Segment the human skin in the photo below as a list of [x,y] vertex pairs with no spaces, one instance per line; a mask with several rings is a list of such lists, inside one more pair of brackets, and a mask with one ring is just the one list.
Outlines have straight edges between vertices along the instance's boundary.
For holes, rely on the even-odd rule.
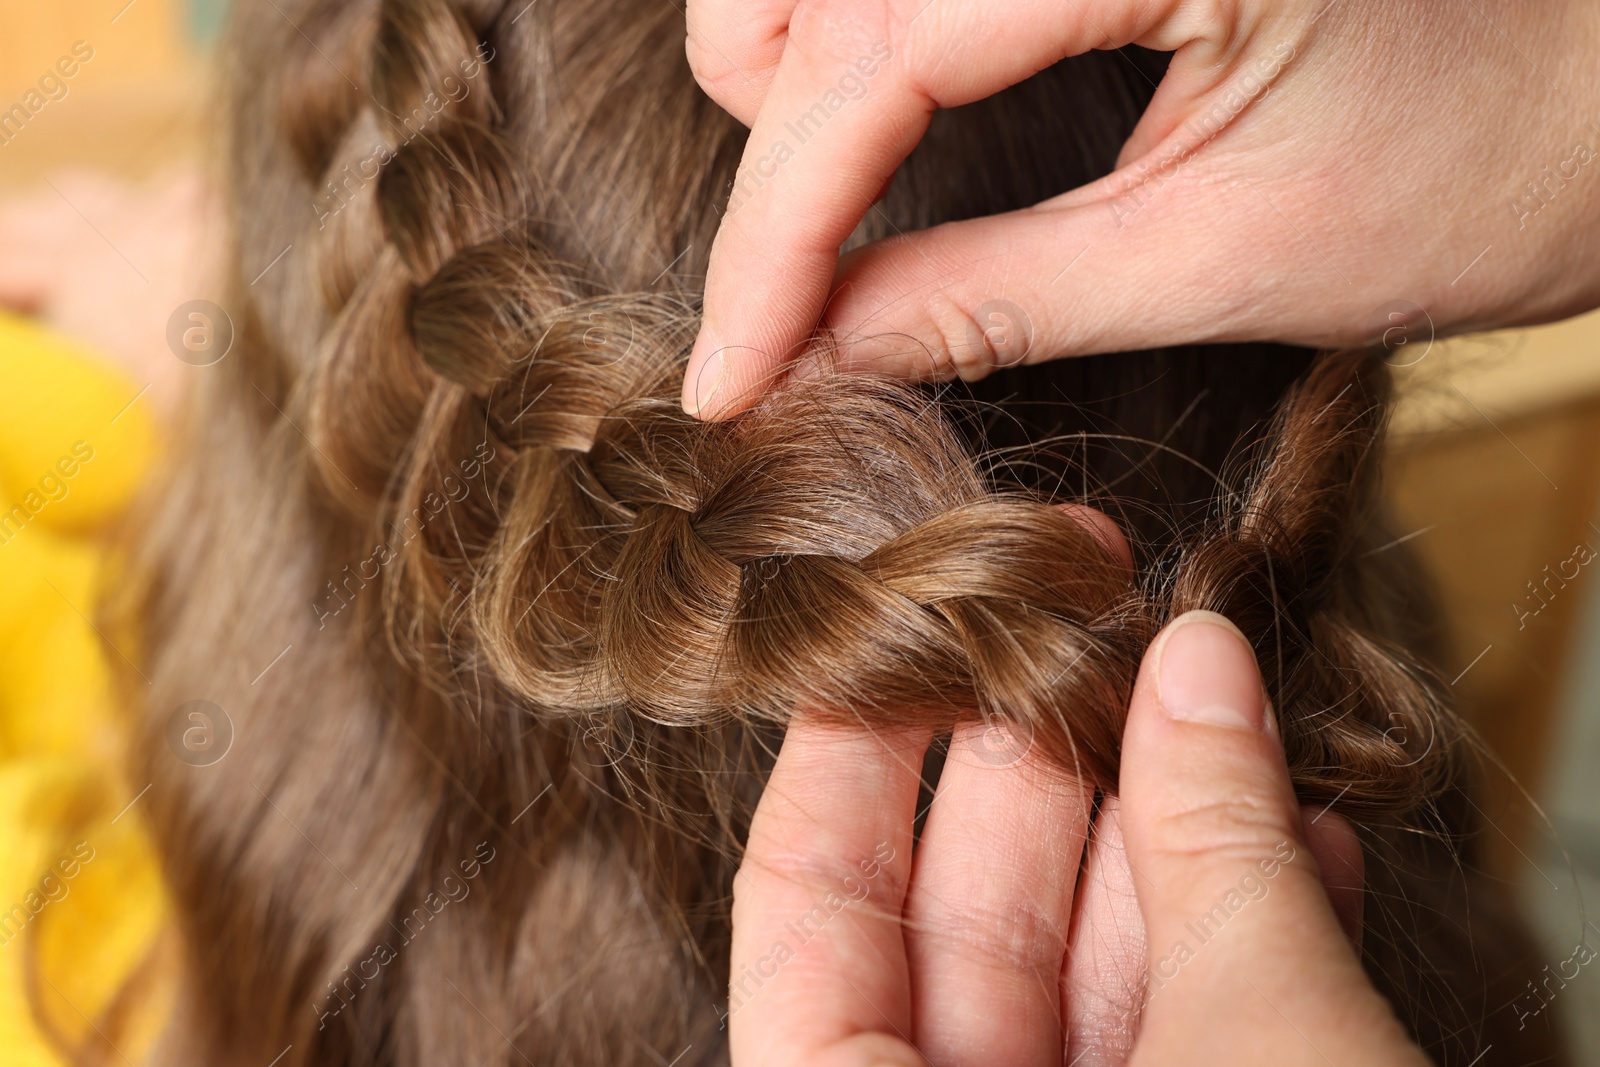
[[[981,377],[996,365],[1183,343],[1270,340],[1320,346],[1365,344],[1392,322],[1391,307],[1441,333],[1546,322],[1600,306],[1600,260],[1590,252],[1600,213],[1600,6],[1580,0],[1546,3],[1316,0],[688,0],[688,58],[702,87],[752,130],[743,165],[748,168],[863,57],[888,51],[859,98],[851,100],[725,218],[710,256],[702,332],[684,379],[684,407],[705,417],[725,417],[749,405],[821,337],[833,363],[920,378]],[[1173,52],[1171,66],[1111,176],[1024,210],[896,236],[839,257],[837,252],[923,134],[934,111],[984,98],[1069,55],[1131,43]],[[1000,332],[980,309],[998,299],[1022,309],[1024,329]]]
[[[983,758],[978,726],[957,732],[916,850],[911,835],[927,731],[872,732],[793,721],[757,811],[734,892],[729,1031],[733,1067],[817,1067],[1160,1064],[1426,1063],[1360,968],[1361,852],[1352,830],[1335,812],[1302,810],[1295,798],[1253,653],[1233,625],[1209,612],[1191,612],[1168,626],[1145,654],[1124,737],[1118,796],[1104,802],[1087,845],[1089,798],[1080,783],[1029,753],[1008,762]],[[1218,938],[1175,961],[1174,945],[1195,940],[1186,927],[1243,885],[1250,896]],[[1111,548],[1127,549],[1103,514],[1076,509]],[[805,925],[832,892],[835,908],[823,924]]]
[[[684,409],[707,419],[731,416],[782,379],[796,359],[920,378],[979,378],[998,365],[1181,343],[1270,340],[1329,347],[1372,343],[1396,323],[1446,333],[1550,321],[1600,306],[1600,159],[1600,7],[1574,0],[1538,5],[1486,0],[1460,5],[1368,0],[1002,0],[688,0],[688,57],[702,88],[751,129],[747,169],[864,56],[889,51],[867,87],[726,215],[711,255],[701,333],[684,379]],[[1081,791],[1025,761],[983,774],[954,759],[913,858],[910,825],[924,735],[871,736],[792,725],[755,823],[735,902],[733,975],[765,959],[784,923],[805,912],[856,853],[890,841],[895,851],[862,906],[847,907],[729,1018],[734,1066],[1013,1063],[1425,1063],[1363,974],[1340,923],[1360,866],[1333,815],[1297,813],[1252,656],[1225,620],[1184,617],[1151,646],[1130,708],[1118,802],[1102,812],[1082,880],[1072,884],[1086,824]],[[979,100],[1071,54],[1132,43],[1173,52],[1171,68],[1109,177],[1020,212],[944,225],[837,254],[925,131],[934,110]],[[1145,1006],[1137,1033],[1083,1006],[1138,981],[1128,961],[1171,970],[1170,946],[1256,862],[1287,842],[1295,855],[1220,941],[1184,963]],[[979,310],[996,299],[1021,309],[1027,328],[995,333]],[[1065,926],[1074,964],[1095,944],[1089,974],[1049,963]],[[1176,711],[1230,708],[1235,722]]]

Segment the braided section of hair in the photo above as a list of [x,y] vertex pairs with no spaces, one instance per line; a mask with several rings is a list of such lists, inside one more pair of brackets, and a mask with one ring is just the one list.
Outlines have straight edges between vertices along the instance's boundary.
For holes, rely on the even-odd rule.
[[[1140,589],[1085,528],[1055,507],[985,483],[975,459],[924,394],[885,382],[836,379],[781,391],[741,424],[707,427],[681,414],[673,394],[689,335],[659,306],[570,304],[531,324],[525,364],[465,402],[421,465],[446,467],[483,424],[510,454],[498,528],[481,533],[462,641],[478,648],[501,683],[548,715],[638,716],[672,726],[708,726],[739,718],[781,721],[796,710],[884,726],[919,722],[943,729],[972,716],[1008,720],[1101,788],[1114,788],[1121,722],[1143,646],[1168,617],[1203,607],[1237,618],[1258,650],[1302,793],[1372,814],[1406,811],[1448,772],[1449,746],[1425,747],[1446,732],[1435,679],[1335,601],[1331,580],[1356,546],[1321,534],[1363,506],[1351,496],[1381,420],[1361,356],[1327,361],[1285,406],[1268,461],[1192,545]],[[420,589],[442,585],[420,558],[410,571]],[[1319,418],[1343,429],[1322,440],[1307,423]]]
[[[1138,587],[1085,528],[1047,503],[995,485],[937,406],[918,390],[857,377],[791,385],[735,424],[706,426],[680,413],[674,395],[694,326],[690,308],[670,296],[618,294],[544,248],[517,156],[496,132],[499,108],[486,89],[399,149],[374,191],[385,240],[335,322],[310,398],[324,489],[382,526],[415,512],[444,477],[488,444],[495,495],[403,547],[385,589],[390,636],[411,662],[445,688],[471,663],[542,715],[579,717],[610,729],[631,716],[677,727],[783,720],[797,711],[887,726],[914,720],[944,729],[971,716],[1009,720],[1100,788],[1114,788],[1120,725],[1141,651],[1162,621],[1189,608],[1212,608],[1234,618],[1257,647],[1301,791],[1369,815],[1407,810],[1443,779],[1449,760],[1436,681],[1332,595],[1353,551],[1383,417],[1382,376],[1365,355],[1330,356],[1287,400],[1257,453],[1241,462],[1209,525]],[[374,53],[373,94],[391,126],[479,51],[469,20],[438,0],[392,0],[382,5]]]
[[[491,1063],[726,1063],[718,1019],[727,983],[728,902],[742,840],[784,724],[799,714],[882,728],[999,721],[1097,792],[1115,792],[1124,713],[1141,656],[1160,625],[1194,607],[1226,613],[1254,644],[1302,800],[1337,804],[1373,843],[1412,842],[1445,791],[1461,747],[1440,683],[1365,589],[1379,535],[1368,528],[1387,399],[1387,368],[1371,355],[1230,349],[1205,361],[1147,353],[1134,389],[1156,424],[1189,405],[1201,411],[1170,451],[1196,457],[1170,496],[1153,460],[1130,488],[1084,456],[1084,493],[1069,500],[1019,484],[945,393],[856,375],[787,382],[735,421],[704,425],[681,413],[677,388],[697,325],[697,284],[745,132],[701,94],[686,68],[681,11],[655,0],[279,0],[238,6],[243,39],[234,91],[240,350],[217,368],[204,419],[151,541],[152,696],[144,743],[152,813],[191,952],[192,987],[170,1062],[257,1063],[290,1045],[282,1064]],[[940,114],[881,204],[888,226],[924,226],[1033,203],[1109,167],[1148,93],[1124,56],[1085,56],[983,106]],[[1432,960],[1464,938],[1401,917],[1367,927],[1368,961],[1421,1003],[1430,977],[1453,997],[1478,977],[1473,959],[1441,978]],[[171,708],[203,695],[240,725],[230,763],[172,779],[164,731]],[[1138,565],[1130,569],[1064,503],[1147,508],[1161,534],[1131,533]],[[1451,1042],[1475,1007],[1420,1007]],[[421,914],[471,868],[473,901]],[[1106,362],[1084,379],[1110,393],[1134,380]],[[1020,377],[1014,415],[1052,391]],[[1064,391],[1053,409],[1115,405]],[[1074,94],[1099,105],[1066,116],[1053,102]],[[1415,866],[1451,874],[1444,846]],[[292,642],[295,651],[263,677],[258,666]],[[1424,884],[1405,874],[1390,899]]]

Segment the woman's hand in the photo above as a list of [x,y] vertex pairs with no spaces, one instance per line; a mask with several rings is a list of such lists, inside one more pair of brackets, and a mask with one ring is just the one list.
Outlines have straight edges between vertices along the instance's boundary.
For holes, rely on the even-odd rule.
[[[1140,876],[1135,883],[1146,930],[1149,984],[1144,1016],[1132,1059],[1135,1064],[1311,1064],[1422,1065],[1428,1062],[1407,1038],[1389,1006],[1368,981],[1324,887],[1348,883],[1349,870],[1334,869],[1343,847],[1318,847],[1318,831],[1333,815],[1298,809],[1252,650],[1229,621],[1210,612],[1191,612],[1168,626],[1146,654],[1133,697],[1123,748],[1120,785],[1128,862]],[[1331,833],[1354,846],[1352,830],[1343,825]]]
[[[915,376],[978,378],[999,364],[1188,342],[1270,339],[1324,346],[1367,343],[1395,327],[1459,330],[1550,321],[1600,305],[1600,263],[1592,254],[1600,209],[1600,7],[1582,0],[1476,0],[1447,6],[1423,0],[1232,0],[1225,2],[1098,0],[688,0],[688,56],[709,95],[753,128],[735,189],[711,255],[703,327],[685,378],[684,406],[707,417],[731,414],[750,404],[821,325],[841,344],[840,363]],[[1112,175],[1024,211],[945,225],[880,242],[839,260],[837,252],[923,134],[934,110],[984,98],[1069,55],[1132,43],[1175,52],[1168,72]],[[1027,323],[984,321],[983,305],[999,299],[1021,310]]]
[[757,812],[735,889],[729,1025],[733,1067],[829,1067],[1029,1065],[1182,1064],[1425,1064],[1363,972],[1350,941],[1359,939],[1361,856],[1354,834],[1338,815],[1297,806],[1251,650],[1221,616],[1191,612],[1167,628],[1144,657],[1125,736],[1120,800],[1106,800],[1089,835],[1089,797],[1079,783],[975,727],[957,733],[915,854],[911,829],[926,733],[829,729],[794,721]]

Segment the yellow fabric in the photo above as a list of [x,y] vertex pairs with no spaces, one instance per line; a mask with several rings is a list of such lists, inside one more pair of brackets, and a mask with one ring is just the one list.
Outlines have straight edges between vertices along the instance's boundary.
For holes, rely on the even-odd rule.
[[[147,783],[127,782],[121,770],[125,723],[114,699],[107,648],[91,622],[107,554],[98,536],[121,511],[152,462],[155,441],[149,401],[135,384],[77,345],[21,318],[0,313],[0,1067],[56,1067],[67,1062],[64,1052],[86,1044],[136,1064],[143,1061],[167,1006],[172,977],[160,949],[165,904],[155,857],[135,799]],[[125,985],[134,990],[132,1001],[112,1002]]]

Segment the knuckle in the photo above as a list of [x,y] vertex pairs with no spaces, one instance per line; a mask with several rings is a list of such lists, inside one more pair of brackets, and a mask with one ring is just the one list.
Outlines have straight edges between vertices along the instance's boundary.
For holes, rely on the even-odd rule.
[[709,92],[708,81],[714,81],[717,72],[711,61],[715,56],[696,33],[691,31],[685,37],[685,54],[692,75],[700,86]]
[[740,73],[709,40],[703,36],[703,31],[692,31],[686,36],[685,53],[691,73],[703,91],[719,103],[730,99],[740,83]]
[[869,851],[854,857],[847,851],[822,847],[817,849],[791,850],[763,848],[758,852],[748,852],[733,879],[733,899],[735,906],[765,897],[768,890],[800,888],[817,903],[831,906],[834,902],[827,899],[832,894],[841,900],[860,901],[870,897],[897,901],[903,891],[904,873],[876,853]]
[[[704,91],[724,107],[764,92],[783,53],[789,11],[782,0],[759,0],[735,5],[727,0],[687,0],[685,53],[692,75]],[[754,116],[740,116],[747,123]]]
[[965,898],[939,901],[922,916],[922,924],[947,943],[942,951],[950,951],[952,946],[1000,970],[1051,973],[1059,969],[1068,946],[1068,931],[1065,925],[1049,911],[1028,900],[999,901]]
[[888,42],[891,23],[891,6],[888,0],[862,3],[851,0],[800,0],[790,16],[787,46],[808,63],[828,66],[849,65],[872,53],[873,48]]
[[1239,793],[1182,809],[1163,818],[1154,825],[1150,844],[1158,855],[1190,865],[1255,863],[1286,844],[1294,845],[1299,836],[1280,805],[1247,793]]
[[984,335],[973,312],[947,296],[937,295],[928,309],[933,334],[937,339],[937,349],[934,355],[940,370],[967,382],[979,381],[994,369],[994,354],[984,339]]

